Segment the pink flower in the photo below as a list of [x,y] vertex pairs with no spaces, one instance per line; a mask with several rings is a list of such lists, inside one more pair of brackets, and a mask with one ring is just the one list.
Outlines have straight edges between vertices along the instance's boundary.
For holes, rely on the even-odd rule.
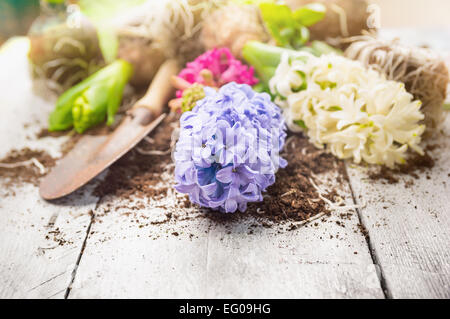
[[[254,76],[254,69],[245,65],[234,57],[228,48],[219,48],[210,50],[199,56],[194,61],[187,63],[186,68],[181,71],[178,76],[190,83],[198,83],[208,86],[220,88],[221,86],[230,82],[235,82],[239,84],[244,84],[253,85],[259,82]],[[177,97],[182,97],[182,89],[177,92]]]

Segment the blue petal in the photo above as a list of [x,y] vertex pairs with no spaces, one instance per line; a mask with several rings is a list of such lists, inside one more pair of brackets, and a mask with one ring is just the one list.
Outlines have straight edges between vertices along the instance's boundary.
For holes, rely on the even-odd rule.
[[225,212],[229,213],[233,213],[234,212],[237,210],[237,202],[233,199],[227,199],[225,202]]
[[216,173],[216,179],[221,182],[227,184],[227,183],[231,183],[232,179],[233,172],[232,171],[232,166],[228,166],[224,168],[223,168]]
[[214,180],[215,176],[216,168],[213,166],[211,166],[207,168],[199,168],[197,172],[197,180],[200,186],[208,185],[209,184]]
[[202,186],[201,187],[202,192],[208,197],[208,199],[216,193],[217,187],[217,183],[213,183]]

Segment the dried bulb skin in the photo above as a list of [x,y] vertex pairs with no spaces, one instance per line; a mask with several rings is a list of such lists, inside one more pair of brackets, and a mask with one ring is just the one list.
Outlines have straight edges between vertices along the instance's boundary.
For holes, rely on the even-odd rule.
[[189,10],[191,15],[189,19],[179,18],[173,33],[174,41],[177,45],[175,49],[175,53],[181,64],[184,64],[195,59],[195,58],[206,50],[201,40],[201,30],[203,29],[205,20],[213,11],[226,3],[228,0],[185,0],[184,11]]
[[370,36],[356,37],[350,47],[345,51],[345,55],[349,58],[361,61],[364,65],[369,66],[385,74],[388,79],[403,82],[407,90],[423,103],[421,110],[425,116],[424,122],[427,128],[427,135],[438,129],[445,119],[443,104],[445,100],[449,78],[449,72],[444,60],[435,52],[429,49],[402,45],[396,41],[385,41],[374,38]]
[[205,20],[202,32],[201,39],[206,49],[210,49],[222,47],[228,47],[236,58],[242,59],[242,49],[247,41],[254,40],[266,42],[269,38],[262,21],[257,7],[248,5],[242,6],[232,5],[228,5],[215,11]]
[[63,19],[57,23],[45,20],[45,17],[39,18],[34,22],[29,31],[30,47],[29,58],[31,62],[32,75],[36,81],[35,86],[41,89],[49,89],[59,94],[85,78],[100,68],[103,64],[103,58],[100,48],[96,29],[88,19],[80,14],[78,27],[68,26]]
[[177,58],[182,64],[193,59],[204,51],[204,47],[199,39],[203,21],[213,9],[220,5],[225,0],[160,0],[156,1],[148,1],[132,10],[118,17],[115,26],[119,41],[118,56],[134,65],[135,72],[130,83],[140,87],[148,86],[160,65],[168,58]]
[[[368,4],[366,0],[286,0],[285,3],[293,9],[296,9],[307,4],[314,3],[322,3],[327,9],[325,18],[321,21],[309,28],[312,40],[329,40],[335,38],[344,38],[346,37],[360,35],[363,30],[367,30],[367,20],[369,16],[368,11],[367,13]],[[335,44],[333,41],[331,44]]]
[[144,38],[125,36],[120,36],[119,39],[118,58],[126,60],[133,65],[134,72],[130,83],[138,87],[145,87],[149,85],[152,79],[166,58],[166,54],[159,48],[151,45],[151,40]]

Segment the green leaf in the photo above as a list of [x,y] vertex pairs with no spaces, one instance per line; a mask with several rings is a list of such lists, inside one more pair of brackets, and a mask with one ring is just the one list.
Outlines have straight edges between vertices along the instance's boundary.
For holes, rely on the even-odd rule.
[[292,91],[296,93],[307,89],[307,80],[306,75],[303,71],[297,70],[296,73],[300,76],[302,80],[302,84],[298,87],[292,88]]
[[115,84],[110,86],[110,94],[108,99],[107,112],[107,126],[114,124],[115,115],[119,109],[123,94],[124,89],[126,85],[131,77],[133,73],[133,67],[128,62],[122,61],[126,63],[121,63],[121,71],[120,69],[121,76],[116,79]]
[[242,51],[242,55],[247,63],[253,66],[259,78],[266,88],[268,86],[268,82],[273,76],[281,60],[282,53],[286,53],[292,59],[305,61],[308,59],[304,56],[299,56],[299,52],[306,51],[311,53],[311,49],[307,47],[303,47],[297,51],[295,50],[283,48],[255,41],[248,41],[245,45]]
[[342,51],[331,46],[324,42],[315,40],[311,42],[311,48],[317,52],[321,53],[319,55],[325,54],[329,54],[333,53],[337,55],[343,55],[343,53]]
[[337,83],[329,81],[324,81],[320,82],[316,81],[316,85],[317,84],[322,88],[320,89],[324,90],[328,88],[332,89],[336,87]]
[[50,114],[49,119],[49,124],[48,131],[59,131],[68,129],[73,126],[73,121],[72,110],[73,104],[76,99],[82,92],[88,88],[91,83],[95,78],[96,72],[89,77],[75,86],[69,89],[62,94],[57,100],[55,110]]
[[294,57],[298,56],[298,52],[294,50],[282,48],[266,44],[256,41],[248,41],[245,45],[242,51],[243,57],[250,65],[254,67],[261,81],[267,86],[268,82],[273,76],[277,67],[281,60],[282,53],[287,53],[290,57]]
[[303,128],[303,129],[307,129],[307,128],[303,120],[297,120],[293,121],[295,124]]
[[263,20],[272,37],[276,42],[278,46],[289,48],[298,49],[304,46],[310,39],[310,34],[307,27],[322,19],[325,14],[325,7],[320,4],[311,4],[303,7],[297,10],[293,11],[286,5],[273,3],[261,3],[259,6]]
[[109,81],[95,83],[79,96],[77,98],[74,102],[72,113],[74,121],[74,128],[78,133],[82,133],[90,127],[99,124],[105,120],[107,111]]
[[104,59],[107,63],[111,63],[116,59],[119,45],[119,41],[114,31],[110,27],[102,26],[98,26],[98,33],[99,43]]
[[269,94],[270,96],[271,94],[271,99],[272,101],[274,97],[270,90],[270,89],[266,83],[260,81],[252,87],[255,92],[262,93],[264,92]]
[[45,2],[52,4],[60,4],[64,3],[65,0],[45,0]]
[[72,108],[72,104],[66,103],[59,106],[50,114],[49,119],[48,130],[51,132],[56,131],[60,131],[68,129],[72,127],[73,125]]
[[117,58],[118,44],[118,40],[112,26],[110,25],[110,21],[120,13],[122,13],[128,9],[145,3],[148,0],[94,0],[79,0],[78,4],[82,13],[88,17],[93,22],[97,28],[100,46],[103,55],[106,62],[109,63],[113,62]]
[[308,29],[304,26],[300,26],[299,29],[299,36],[300,34],[299,41],[301,45],[303,45],[307,42],[309,41],[310,37],[310,33]]
[[341,111],[343,109],[339,106],[332,106],[328,108],[327,111],[333,112],[337,111]]
[[102,23],[107,21],[128,9],[143,4],[148,0],[94,0],[79,0],[78,4],[83,14],[87,16],[95,23]]
[[55,110],[50,114],[49,123],[49,131],[65,130],[74,126],[77,132],[82,133],[87,129],[102,122],[108,116],[108,125],[113,124],[115,112],[116,113],[121,101],[124,87],[130,78],[132,73],[132,66],[127,62],[122,60],[118,60],[98,71],[75,86],[65,92],[58,98]]
[[447,103],[443,105],[444,109],[446,110],[450,110],[450,103]]
[[291,45],[291,39],[296,36],[298,25],[294,19],[292,13],[291,9],[286,5],[277,4],[273,3],[261,3],[259,7],[260,7],[261,14],[267,28],[279,46],[290,47]]
[[304,6],[294,11],[293,12],[293,16],[296,21],[302,25],[307,27],[311,26],[324,19],[326,12],[326,8],[323,4],[317,3],[312,3]]

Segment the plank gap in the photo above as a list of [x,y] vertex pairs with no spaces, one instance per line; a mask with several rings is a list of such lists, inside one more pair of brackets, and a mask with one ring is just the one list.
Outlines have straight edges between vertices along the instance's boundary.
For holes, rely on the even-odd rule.
[[[86,231],[86,235],[84,239],[76,262],[73,271],[72,269],[71,279],[68,286],[65,291],[64,298],[64,299],[68,299],[69,296],[71,291],[72,286],[75,280],[78,268],[87,243],[91,228],[92,225],[95,217],[95,216],[94,212],[91,216],[89,224]],[[96,205],[95,210],[96,210],[101,200],[101,198],[100,197]]]
[[[377,254],[375,249],[372,245],[370,240],[370,236],[369,229],[364,223],[362,214],[360,208],[356,206],[355,208],[359,222],[363,226],[366,231],[364,235],[372,261],[377,270],[376,272],[381,288],[383,294],[385,299],[394,299],[389,289],[388,285],[384,276],[382,267],[378,260]],[[350,191],[354,204],[354,205],[358,205],[358,203],[353,190],[352,184],[347,171],[347,162],[344,166],[345,168],[345,179],[347,179]]]

